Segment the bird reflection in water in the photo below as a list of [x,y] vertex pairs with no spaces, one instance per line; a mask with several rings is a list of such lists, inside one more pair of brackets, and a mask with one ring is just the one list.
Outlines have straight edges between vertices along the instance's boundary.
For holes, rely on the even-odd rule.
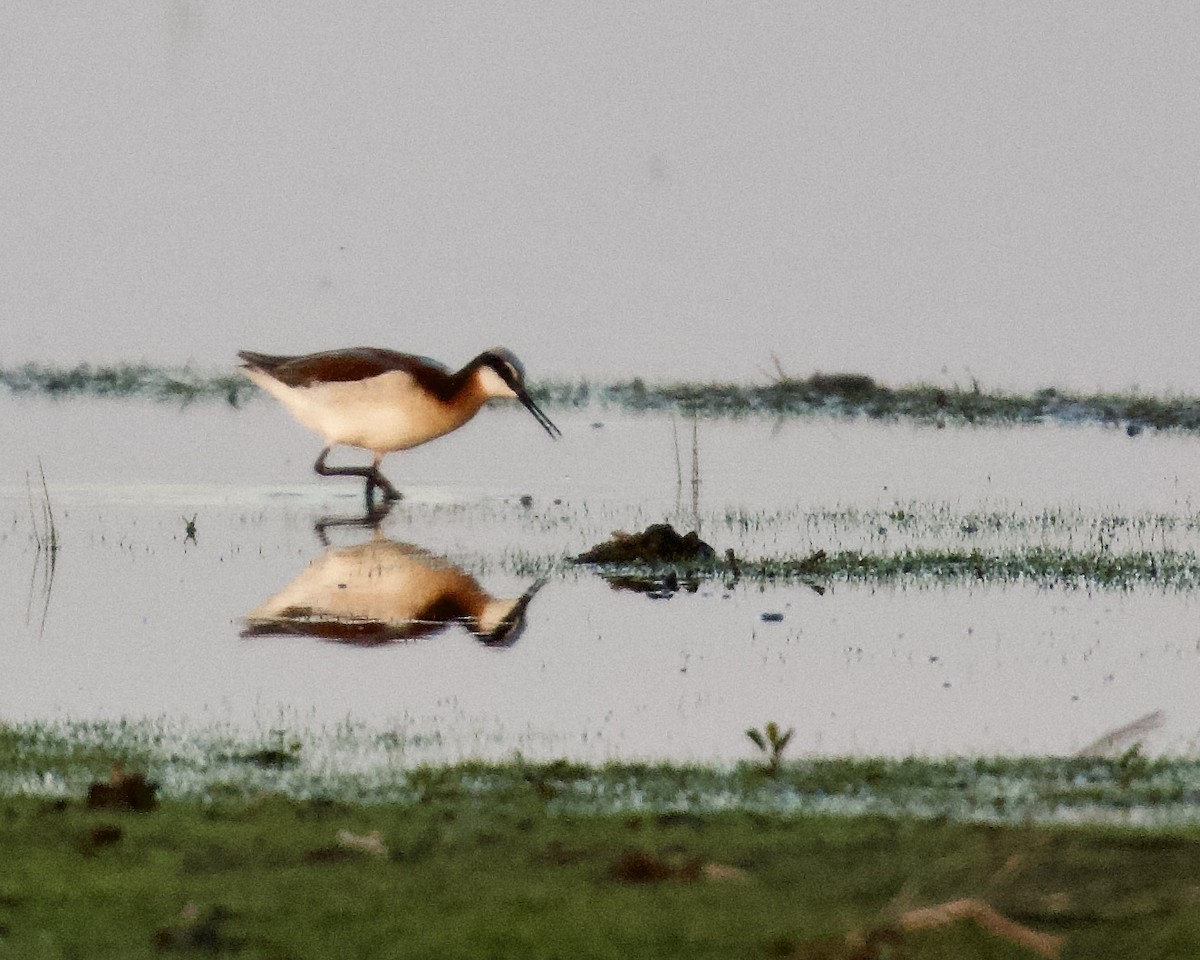
[[[545,580],[537,581],[518,598],[503,599],[490,596],[470,574],[448,561],[414,545],[392,541],[383,535],[378,524],[387,511],[376,510],[362,518],[325,520],[317,524],[317,533],[328,548],[289,584],[247,615],[243,638],[278,634],[312,636],[345,643],[368,646],[433,636],[453,624],[461,624],[481,642],[494,648],[514,645],[524,628],[526,608]],[[373,537],[365,543],[349,547],[328,547],[325,532],[329,526],[369,526]]]

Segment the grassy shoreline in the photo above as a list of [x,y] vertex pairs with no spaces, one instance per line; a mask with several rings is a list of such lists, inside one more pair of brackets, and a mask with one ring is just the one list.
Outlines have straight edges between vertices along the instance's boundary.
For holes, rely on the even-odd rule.
[[204,804],[246,800],[265,793],[298,799],[376,805],[423,803],[438,796],[478,804],[520,802],[533,797],[563,815],[743,811],[774,815],[874,815],[1001,823],[1095,822],[1154,828],[1200,823],[1200,757],[1148,756],[1135,746],[1116,756],[1014,757],[786,757],[774,774],[755,761],[748,741],[746,762],[731,764],[611,761],[606,763],[530,759],[515,754],[501,760],[432,761],[425,735],[347,724],[334,729],[302,730],[275,729],[258,734],[146,720],[0,723],[0,796],[83,797],[90,782],[106,780],[114,765],[146,772],[167,798]]
[[[989,392],[974,384],[969,388],[923,384],[890,387],[861,374],[829,375],[815,374],[806,378],[780,377],[767,384],[673,382],[649,383],[640,378],[598,384],[583,380],[549,380],[532,384],[531,393],[541,404],[561,408],[597,406],[630,410],[672,412],[706,417],[785,416],[858,416],[886,420],[902,419],[925,423],[1014,424],[1048,422],[1122,425],[1131,435],[1146,429],[1200,432],[1200,397],[1147,395],[1135,392],[1085,393],[1048,387],[1028,393]],[[0,369],[0,385],[13,394],[55,397],[136,398],[183,403],[217,400],[237,406],[258,393],[257,388],[235,372],[217,373],[194,368],[132,364],[57,366],[32,362]]]
[[[808,960],[961,957],[1183,957],[1200,952],[1200,761],[1144,757],[1135,748],[1116,758],[918,759],[802,759],[784,762],[775,776],[753,763],[722,767],[524,761],[388,767],[392,791],[362,792],[363,773],[304,779],[314,746],[277,729],[259,738],[182,745],[161,727],[125,723],[0,726],[0,772],[33,772],[43,789],[0,788],[0,957],[144,957],[209,953],[276,960],[329,957],[787,957]],[[105,780],[115,759],[164,783],[149,812],[87,807],[88,778]],[[207,764],[211,779],[182,790],[170,767]],[[1130,816],[1138,807],[1192,811],[1181,819]]]
[[1192,828],[1155,836],[1101,828],[978,825],[877,817],[782,816],[747,813],[559,815],[534,797],[479,805],[440,796],[418,804],[368,807],[267,796],[213,806],[169,800],[147,814],[86,809],[80,804],[0,797],[0,841],[7,867],[0,876],[0,957],[130,958],[214,954],[278,960],[285,958],[783,958],[842,960],[1051,956],[1102,958],[1195,956],[1200,944],[1195,897],[1200,874],[1200,832]]

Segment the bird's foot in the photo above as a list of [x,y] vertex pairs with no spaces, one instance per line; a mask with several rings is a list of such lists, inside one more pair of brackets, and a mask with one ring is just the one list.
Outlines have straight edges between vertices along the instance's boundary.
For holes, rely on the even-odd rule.
[[376,469],[371,471],[367,481],[367,496],[369,500],[373,497],[374,489],[378,488],[386,501],[398,501],[402,499],[402,493],[394,487],[381,472]]
[[376,488],[380,491],[385,502],[394,502],[402,499],[402,494],[381,474],[376,472],[367,477],[366,496],[369,510],[374,501],[374,495]]

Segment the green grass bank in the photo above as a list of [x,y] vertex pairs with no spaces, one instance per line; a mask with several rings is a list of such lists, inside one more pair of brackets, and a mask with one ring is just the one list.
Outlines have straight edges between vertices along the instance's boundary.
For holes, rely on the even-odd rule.
[[[424,765],[407,762],[403,734],[345,727],[319,736],[272,729],[251,737],[150,723],[80,723],[0,725],[0,958],[122,958],[217,955],[278,960],[327,957],[720,958],[1189,957],[1200,954],[1200,761],[1148,757],[1135,747],[1116,757],[888,759],[785,758],[773,775],[747,742],[747,762],[730,766],[509,761]],[[89,784],[109,782],[114,763],[158,783],[153,810],[88,806]]]
[[[524,795],[478,797],[451,789],[430,789],[412,803],[356,804],[326,798],[301,800],[273,794],[205,801],[167,800],[148,813],[86,809],[81,798],[0,797],[0,958],[122,958],[217,955],[276,960],[310,958],[905,958],[989,957],[1184,958],[1200,954],[1200,831],[1195,827],[1156,832],[1090,827],[980,824],[906,817],[766,814],[749,810],[575,813],[556,808],[531,787]],[[973,903],[972,913],[956,916],[946,905]],[[1012,927],[985,927],[986,910]]]

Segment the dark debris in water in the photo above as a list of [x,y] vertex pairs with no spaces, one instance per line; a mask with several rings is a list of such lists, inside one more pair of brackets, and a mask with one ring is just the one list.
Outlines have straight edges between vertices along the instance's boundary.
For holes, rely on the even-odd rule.
[[594,546],[575,558],[575,563],[605,565],[642,565],[653,566],[675,563],[703,563],[712,561],[717,555],[712,547],[700,539],[695,530],[681,536],[669,523],[651,524],[644,532],[631,534],[616,530],[610,539]]
[[689,593],[696,593],[699,587],[699,579],[694,576],[688,576],[681,579],[673,569],[663,575],[647,574],[606,574],[605,579],[614,590],[626,591],[644,594],[651,599],[668,599],[682,589]]
[[[680,535],[669,523],[651,524],[644,532],[632,534],[617,530],[610,539],[599,544],[575,558],[576,563],[621,568],[618,572],[610,571],[601,573],[613,589],[640,593],[652,599],[668,599],[681,590],[693,593],[699,588],[698,568],[710,567],[715,563],[716,552],[693,531]],[[676,565],[682,566],[685,571],[682,576]]]

